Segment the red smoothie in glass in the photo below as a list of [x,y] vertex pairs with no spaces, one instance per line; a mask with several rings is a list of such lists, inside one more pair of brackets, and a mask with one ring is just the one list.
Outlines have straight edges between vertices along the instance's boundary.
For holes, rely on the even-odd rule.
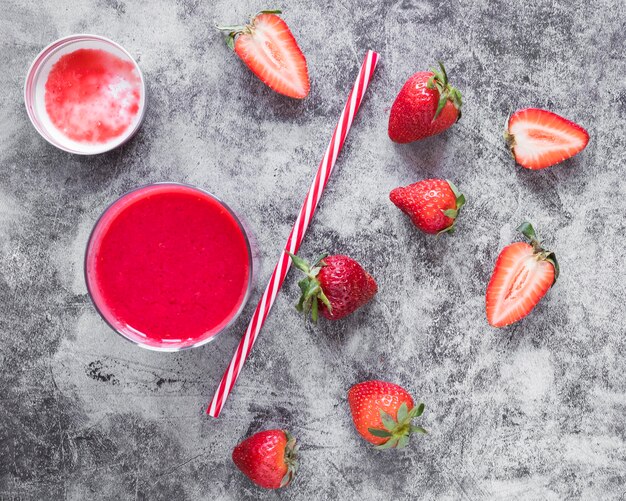
[[106,210],[96,225],[88,244],[85,267],[87,284],[91,297],[102,316],[119,333],[133,341],[153,349],[174,350],[205,343],[222,330],[238,315],[247,297],[251,279],[251,254],[247,237],[238,220],[227,207],[207,193],[188,186],[175,184],[155,184],[138,189],[122,197]]

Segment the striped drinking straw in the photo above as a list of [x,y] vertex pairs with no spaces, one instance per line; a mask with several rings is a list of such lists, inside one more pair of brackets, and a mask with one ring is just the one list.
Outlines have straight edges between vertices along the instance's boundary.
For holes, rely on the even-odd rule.
[[226,400],[232,389],[267,317],[287,274],[291,264],[291,260],[287,252],[297,253],[307,229],[315,212],[355,116],[358,111],[378,61],[378,54],[370,50],[366,55],[322,160],[285,245],[267,286],[256,308],[248,327],[235,352],[206,411],[208,415],[217,418],[225,405]]

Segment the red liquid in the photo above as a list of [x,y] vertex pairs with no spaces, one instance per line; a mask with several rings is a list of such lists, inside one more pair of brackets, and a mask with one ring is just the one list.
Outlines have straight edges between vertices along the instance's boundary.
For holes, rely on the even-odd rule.
[[141,95],[141,80],[132,62],[121,59],[107,51],[95,49],[79,49],[61,57],[52,67],[45,85],[45,104],[47,113],[52,123],[69,138],[79,142],[104,143],[123,134],[133,122],[139,110]]
[[193,345],[210,337],[224,328],[239,311],[247,294],[250,277],[250,252],[245,235],[234,216],[222,205],[207,194],[186,186],[163,184],[142,188],[118,200],[103,216],[96,226],[88,247],[86,265],[88,286],[96,306],[107,321],[124,335],[140,343],[155,347],[174,348]]

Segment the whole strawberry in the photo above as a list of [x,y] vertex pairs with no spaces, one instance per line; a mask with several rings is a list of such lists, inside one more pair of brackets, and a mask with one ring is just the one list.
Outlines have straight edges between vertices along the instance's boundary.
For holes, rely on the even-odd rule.
[[422,402],[416,408],[410,394],[400,386],[387,382],[375,380],[371,380],[354,385],[348,392],[348,400],[354,424],[359,434],[370,443],[375,444],[377,449],[401,448],[407,445],[411,433],[427,433],[425,429],[420,426],[413,426],[412,420],[422,415],[425,406]]
[[340,319],[350,314],[371,300],[378,290],[376,282],[361,266],[358,262],[348,256],[323,254],[312,266],[306,261],[293,254],[289,253],[295,266],[307,275],[298,284],[302,293],[296,308],[300,311],[311,312],[312,321],[317,321],[319,311],[326,318],[334,320]]
[[449,85],[447,75],[443,63],[439,63],[441,71],[434,69],[430,71],[416,73],[408,79],[400,91],[392,106],[389,119],[388,133],[391,140],[398,143],[408,143],[441,133],[453,125],[461,116],[462,97],[459,90]]
[[288,485],[297,471],[297,449],[296,440],[287,431],[276,429],[256,433],[243,441],[234,448],[232,455],[233,462],[252,481],[259,486],[268,489],[275,489]]
[[456,219],[462,207],[465,203],[465,196],[461,194],[454,184],[449,181],[440,179],[427,179],[407,186],[396,188],[390,192],[390,200],[400,209],[410,217],[412,222],[421,230],[430,234],[438,234],[444,232],[454,232]]

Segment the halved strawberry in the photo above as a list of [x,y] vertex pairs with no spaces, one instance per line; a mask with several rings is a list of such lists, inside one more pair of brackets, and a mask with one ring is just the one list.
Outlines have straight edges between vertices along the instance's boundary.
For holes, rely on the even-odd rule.
[[575,123],[549,111],[535,108],[528,108],[516,112],[508,119],[508,128],[504,135],[517,163],[526,168],[535,170],[545,168],[561,162],[577,154],[585,148],[589,140],[589,135],[585,129]]
[[262,81],[276,92],[292,97],[301,99],[307,96],[310,89],[310,85],[306,60],[288,26],[278,15],[281,10],[269,10],[258,13],[248,25],[218,27],[218,29],[228,32],[227,43],[243,61]]
[[558,276],[559,270],[555,253],[542,249],[531,223],[524,222],[517,229],[530,239],[531,243],[519,242],[509,245],[503,249],[497,259],[493,273],[486,292],[486,313],[489,324],[495,327],[503,327],[518,321],[530,313],[555,282]]

